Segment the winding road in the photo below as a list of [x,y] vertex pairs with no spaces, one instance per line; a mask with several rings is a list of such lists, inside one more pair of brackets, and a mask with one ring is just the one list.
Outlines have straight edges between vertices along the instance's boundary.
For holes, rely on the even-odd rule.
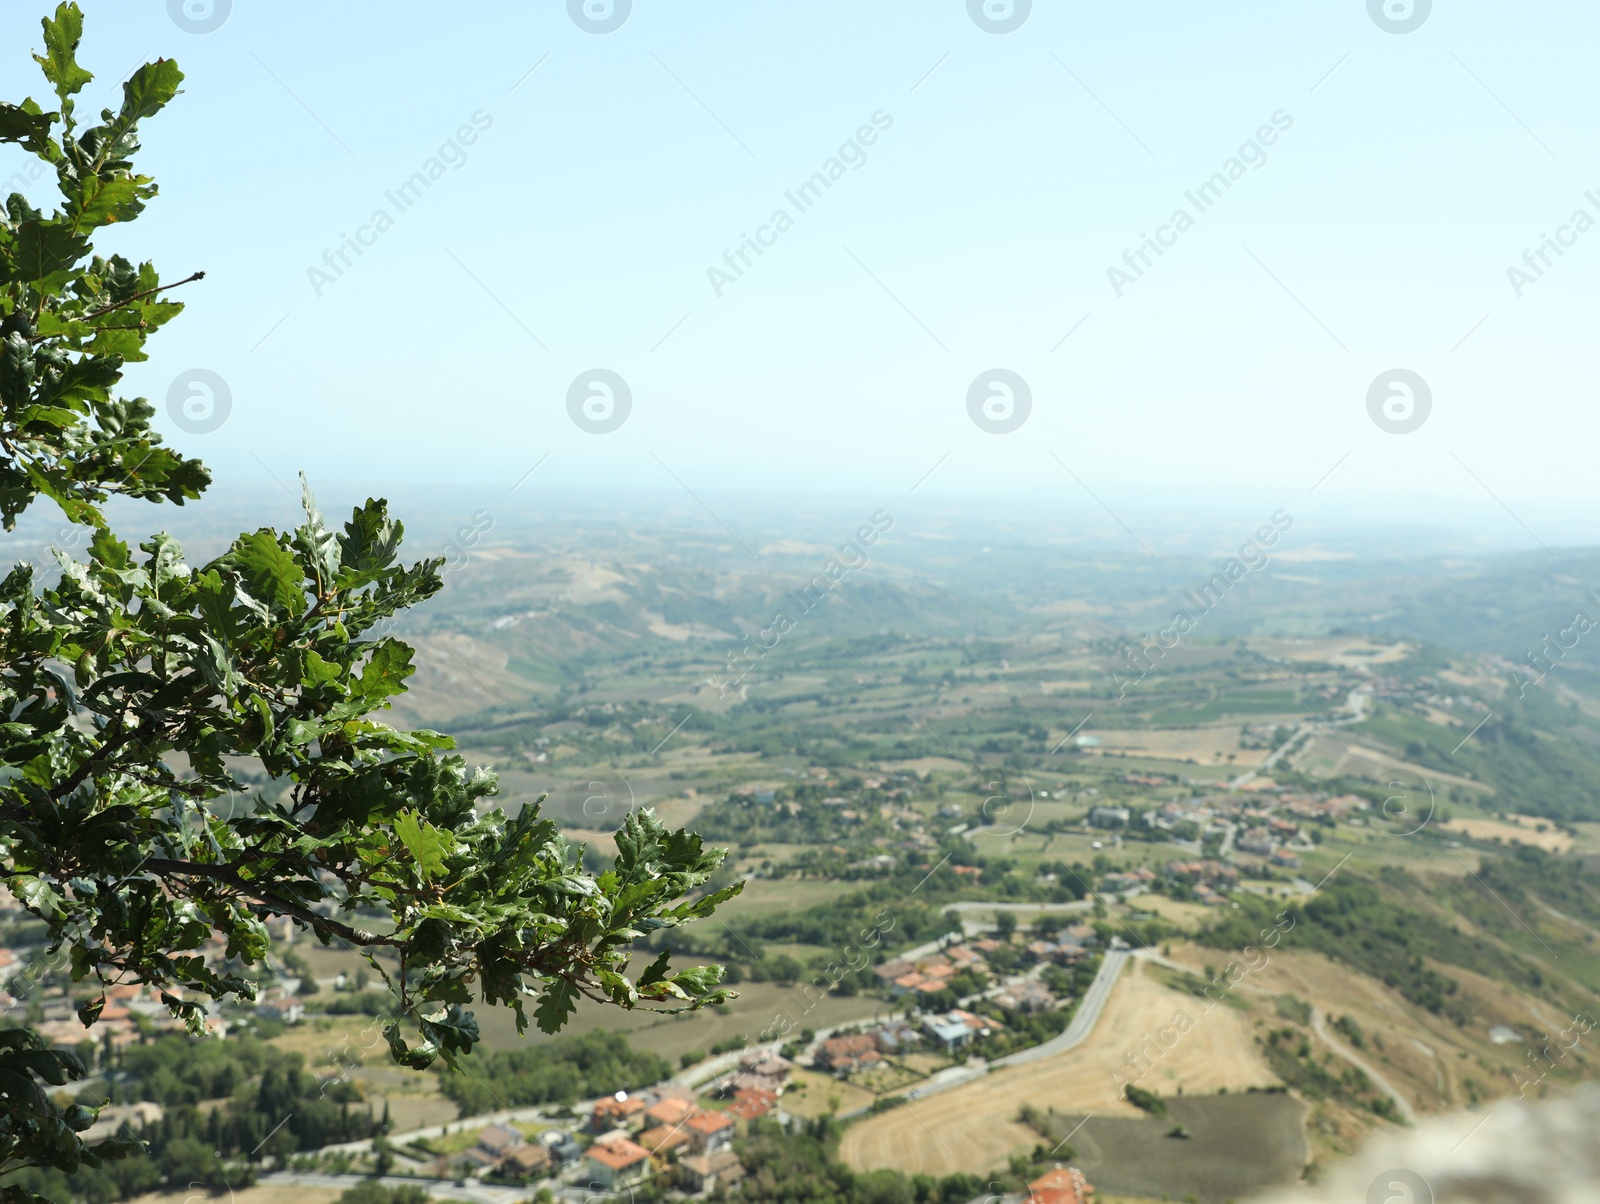
[[1326,1024],[1326,1018],[1320,1009],[1312,1008],[1312,1027],[1317,1036],[1333,1049],[1339,1056],[1364,1072],[1375,1086],[1393,1100],[1397,1109],[1407,1122],[1414,1125],[1417,1121],[1417,1115],[1411,1103],[1385,1077],[1344,1042],[1333,1036]]
[[1259,775],[1269,771],[1290,754],[1301,741],[1319,728],[1327,730],[1336,727],[1360,723],[1367,718],[1371,703],[1371,695],[1368,689],[1358,687],[1347,694],[1345,708],[1349,713],[1341,718],[1326,720],[1316,717],[1300,723],[1294,731],[1255,768],[1236,777],[1227,784],[1228,789],[1236,790]]

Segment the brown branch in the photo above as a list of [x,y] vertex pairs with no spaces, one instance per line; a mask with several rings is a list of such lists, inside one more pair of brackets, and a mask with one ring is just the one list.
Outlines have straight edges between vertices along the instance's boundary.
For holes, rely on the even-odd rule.
[[141,784],[174,791],[200,801],[206,801],[208,786],[199,780],[180,780],[164,773],[145,774],[132,767],[121,770],[129,777]]
[[[69,795],[93,773],[97,765],[105,765],[107,757],[139,735],[140,728],[123,728],[108,739],[70,775],[51,790],[48,796],[53,800],[59,800]],[[120,723],[122,717],[119,713],[116,721]]]
[[221,882],[248,896],[261,905],[364,947],[379,945],[404,948],[405,940],[373,933],[346,925],[262,889],[261,884],[241,877],[230,867],[154,858],[142,862],[143,868],[158,876],[168,875],[202,877]]
[[[72,320],[86,322],[164,291],[176,288],[189,283],[204,280],[206,273],[198,270],[185,279],[166,285],[156,287],[131,296],[123,301],[112,304]],[[30,343],[53,337],[60,337],[56,335],[35,335],[29,341]]]

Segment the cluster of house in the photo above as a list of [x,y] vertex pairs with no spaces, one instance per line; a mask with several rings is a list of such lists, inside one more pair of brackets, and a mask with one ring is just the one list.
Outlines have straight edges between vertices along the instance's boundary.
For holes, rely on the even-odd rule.
[[887,854],[878,854],[848,864],[847,869],[877,873],[887,873],[893,870],[897,862],[894,856]]
[[[1054,939],[1039,938],[1028,942],[1020,948],[1024,961],[1051,962],[1065,966],[1071,966],[1090,956],[1091,950],[1099,944],[1099,938],[1094,928],[1086,923],[1077,923],[1057,932]],[[980,949],[1000,943],[992,938],[975,942],[975,947]]]
[[[1226,835],[1231,823],[1236,833],[1233,845],[1240,853],[1252,855],[1277,868],[1297,871],[1301,866],[1300,852],[1314,847],[1300,821],[1346,818],[1371,806],[1367,800],[1355,795],[1323,796],[1289,793],[1265,778],[1241,788],[1245,793],[1208,798],[1194,797],[1165,803],[1157,809],[1142,812],[1141,823],[1191,839]],[[1190,883],[1201,902],[1214,907],[1226,901],[1223,891],[1238,884],[1239,871],[1218,860],[1169,861],[1165,869],[1166,878]],[[1108,872],[1100,879],[1100,890],[1119,893],[1136,892],[1153,884],[1159,875],[1147,867]],[[1104,828],[1126,827],[1133,817],[1130,808],[1098,806],[1090,810],[1090,825]]]
[[965,1048],[973,1041],[1004,1030],[1003,1023],[988,1017],[979,1015],[957,1008],[945,1013],[928,1014],[921,1018],[921,1030],[948,1054],[953,1054]]
[[[1259,778],[1239,787],[1235,794],[1174,800],[1140,813],[1137,820],[1148,828],[1170,832],[1177,841],[1224,837],[1232,825],[1237,834],[1232,844],[1239,852],[1259,857],[1275,868],[1298,870],[1301,865],[1300,853],[1314,846],[1301,821],[1339,820],[1370,806],[1367,800],[1355,795],[1324,796],[1289,792],[1267,778]],[[1101,805],[1091,808],[1087,821],[1091,827],[1106,829],[1125,828],[1136,821],[1133,808]],[[1155,874],[1146,869],[1109,873],[1101,883],[1104,890],[1127,891],[1152,882]],[[1214,882],[1203,881],[1196,891],[1207,903],[1221,902]]]
[[736,1070],[716,1083],[714,1092],[728,1102],[719,1107],[704,1107],[690,1089],[669,1082],[634,1095],[623,1092],[595,1103],[588,1126],[596,1136],[583,1157],[592,1183],[608,1191],[622,1190],[644,1181],[671,1161],[678,1167],[679,1186],[692,1194],[737,1182],[745,1173],[730,1147],[742,1124],[774,1110],[791,1074],[792,1064],[781,1056],[759,1049],[745,1054]]
[[[894,1021],[859,1032],[838,1035],[826,1039],[819,1044],[812,1057],[814,1067],[842,1078],[883,1065],[889,1059],[929,1043],[951,1055],[980,1039],[1005,1029],[1000,1021],[957,1008],[946,1012],[921,1015],[915,1025],[905,1021]],[[1053,998],[1041,987],[1045,999],[1053,1004]],[[1033,988],[1038,984],[1026,983],[1022,987]],[[1030,1000],[1035,1000],[1036,992],[1030,992]]]
[[[118,1048],[138,1041],[140,1031],[183,1031],[185,1027],[159,998],[161,992],[137,983],[108,985],[105,990],[106,1003],[93,1030],[92,1038]],[[56,989],[42,1001],[42,1019],[32,1026],[56,1048],[72,1049],[85,1039],[86,1031],[76,1018],[77,1001]],[[37,965],[40,950],[0,948],[0,1015],[25,1006],[19,997],[29,994],[18,982],[18,977],[29,965]],[[277,1019],[299,1020],[304,1007],[295,995],[300,979],[276,981],[258,997],[258,1013]],[[293,920],[282,916],[269,918],[265,923],[274,948],[291,944],[296,932]],[[213,933],[195,951],[209,967],[228,960],[227,941]],[[9,890],[0,885],[0,918],[26,914]],[[207,1033],[214,1036],[226,1037],[228,1024],[213,1014],[204,1020]],[[163,989],[167,995],[182,999],[183,989],[171,984]]]
[[703,1109],[686,1089],[680,1096],[668,1088],[630,1097],[625,1093],[597,1104],[590,1124],[597,1134],[585,1154],[585,1164],[592,1183],[611,1192],[641,1184],[669,1161],[677,1161],[687,1190],[696,1191],[709,1184],[700,1180],[734,1181],[743,1174],[729,1148],[737,1128],[734,1118],[723,1111]]
[[445,1165],[453,1171],[477,1174],[494,1173],[510,1179],[538,1179],[582,1157],[582,1150],[571,1134],[559,1128],[544,1130],[532,1142],[520,1131],[507,1125],[495,1124],[481,1130],[476,1144],[445,1160]]
[[1237,886],[1239,879],[1239,870],[1216,860],[1202,859],[1198,860],[1168,862],[1166,869],[1168,877],[1191,885],[1197,898],[1207,906],[1218,906],[1227,901],[1217,888],[1231,888]]
[[1239,837],[1235,845],[1240,851],[1267,858],[1271,864],[1284,869],[1299,869],[1301,862],[1298,854],[1280,845],[1279,837],[1285,834],[1284,828],[1290,836],[1298,836],[1298,826],[1283,820],[1273,820],[1269,827],[1254,828]]
[[[1189,823],[1205,828],[1219,820],[1234,820],[1248,825],[1269,823],[1283,811],[1306,819],[1327,816],[1340,817],[1369,805],[1366,800],[1354,795],[1328,797],[1290,792],[1267,778],[1258,778],[1239,787],[1236,793],[1213,796],[1197,796],[1169,801],[1142,812],[1142,821],[1146,826],[1170,830]],[[1121,806],[1098,805],[1091,808],[1088,818],[1090,826],[1104,828],[1128,827],[1133,821],[1133,808]],[[1282,828],[1283,833],[1291,836],[1296,833]]]
[[1371,680],[1370,688],[1374,697],[1388,701],[1416,713],[1426,714],[1428,707],[1461,707],[1482,713],[1489,711],[1488,705],[1477,698],[1441,693],[1441,683],[1436,677],[1424,675],[1412,680],[1390,677],[1378,677]]
[[1282,802],[1282,809],[1292,814],[1311,819],[1326,817],[1336,819],[1347,818],[1353,811],[1364,811],[1370,809],[1370,803],[1359,795],[1347,794],[1325,798],[1298,796],[1286,796]]
[[1299,821],[1347,818],[1352,812],[1369,809],[1368,801],[1356,795],[1322,796],[1287,792],[1266,781],[1261,790],[1249,798],[1227,797],[1211,801],[1211,808],[1219,818],[1235,821],[1243,827],[1234,844],[1240,852],[1260,857],[1279,869],[1299,870],[1301,863],[1299,853],[1314,846]]
[[[937,846],[937,841],[926,829],[926,816],[908,805],[918,778],[909,774],[896,774],[888,777],[869,777],[861,781],[861,796],[829,795],[821,798],[821,804],[836,811],[837,818],[845,824],[863,823],[876,817],[885,818],[898,835],[873,837],[872,844],[884,851],[861,858],[847,866],[858,873],[887,874],[895,868],[900,860],[889,849],[919,852]],[[760,806],[773,806],[793,817],[802,813],[805,805],[795,800],[779,801],[777,788],[751,782],[733,789],[729,797],[749,800]],[[816,785],[834,785],[833,772],[823,767],[812,767],[802,775]],[[833,852],[843,854],[848,850],[834,845]],[[792,776],[800,776],[789,770],[779,770]]]
[[[875,793],[878,797],[855,800],[841,795],[826,796],[822,801],[826,806],[843,806],[856,802],[872,805],[903,802],[912,798],[912,790],[919,779],[915,775],[901,773],[885,777],[867,777],[860,782],[863,793]],[[752,782],[735,788],[730,792],[734,797],[749,798],[758,804],[770,804],[776,801],[776,788]],[[822,786],[834,785],[836,780],[832,770],[819,766],[808,769],[803,776],[788,770],[780,768],[779,772],[789,776],[800,776]],[[913,817],[921,820],[920,814],[912,812]]]
[[[872,972],[893,998],[930,996],[946,990],[957,975],[966,970],[992,978],[987,958],[1010,943],[996,938],[983,938],[972,942],[951,944],[939,951],[914,960],[894,959],[875,966]],[[1087,956],[1098,940],[1095,930],[1088,924],[1075,924],[1061,931],[1055,940],[1036,940],[1015,948],[1023,963],[1051,961],[1068,966]]]
[[1101,880],[1101,890],[1116,892],[1128,891],[1148,887],[1156,881],[1157,875],[1146,866],[1126,871],[1115,871],[1105,874]]
[[986,975],[988,968],[981,952],[975,947],[957,944],[913,962],[899,959],[884,962],[873,969],[880,983],[889,988],[892,996],[934,994],[947,988],[953,978],[965,969]]
[[872,1069],[883,1064],[887,1057],[898,1055],[919,1045],[922,1039],[916,1028],[904,1022],[893,1022],[868,1031],[834,1036],[822,1041],[813,1054],[813,1065],[838,1077],[847,1077],[856,1072]]
[[[166,1005],[160,1001],[158,992],[140,984],[114,984],[105,989],[106,1002],[93,1029],[87,1031],[77,1017],[78,1001],[63,994],[43,999],[40,1006],[40,1018],[31,1025],[54,1049],[75,1050],[86,1038],[117,1049],[138,1042],[141,1029],[157,1032],[185,1030],[183,1022],[172,1017]],[[225,1037],[228,1029],[227,1021],[216,1015],[208,1015],[204,1021],[206,1032],[212,1036]],[[0,992],[0,1011],[24,1006],[5,992]],[[182,988],[171,986],[164,988],[168,994],[182,997]]]
[[766,1114],[777,1106],[779,1098],[787,1085],[793,1067],[791,1062],[777,1054],[757,1049],[742,1056],[737,1070],[714,1083],[714,1093],[730,1100],[725,1109],[727,1113],[742,1121],[753,1120]]
[[1054,994],[1039,981],[1032,979],[1022,979],[993,997],[993,1002],[1006,1011],[1028,1013],[1049,1010],[1056,1006],[1057,1000]]

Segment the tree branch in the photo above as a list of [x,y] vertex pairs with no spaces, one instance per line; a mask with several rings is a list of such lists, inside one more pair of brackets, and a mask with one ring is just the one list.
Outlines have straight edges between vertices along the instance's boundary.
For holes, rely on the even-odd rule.
[[[185,279],[169,284],[156,287],[131,296],[125,300],[104,307],[73,320],[80,321],[88,321],[167,290],[176,288],[189,283],[204,280],[206,271],[197,271]],[[35,335],[29,342],[39,342],[46,338],[61,337],[58,335]]]
[[346,925],[262,889],[261,884],[241,877],[228,867],[156,858],[149,858],[142,863],[142,868],[158,876],[182,876],[207,878],[227,884],[263,906],[292,917],[363,947],[383,945],[400,948],[406,944],[404,940],[373,933]]
[[97,766],[104,766],[108,756],[139,735],[140,729],[125,727],[109,738],[73,772],[50,790],[50,799],[59,801],[69,795],[91,775]]

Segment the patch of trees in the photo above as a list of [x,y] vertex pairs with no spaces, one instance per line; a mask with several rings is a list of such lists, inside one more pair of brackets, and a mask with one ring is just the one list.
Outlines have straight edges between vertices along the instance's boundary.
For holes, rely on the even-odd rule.
[[735,1144],[735,1151],[749,1172],[740,1189],[741,1199],[779,1204],[961,1204],[988,1193],[987,1181],[976,1175],[960,1173],[942,1178],[923,1175],[909,1176],[894,1170],[855,1172],[838,1160],[837,1151],[840,1127],[828,1117],[806,1123],[799,1132],[787,1132],[766,1118],[752,1123],[749,1137]]
[[1284,1084],[1312,1100],[1333,1099],[1350,1107],[1364,1109],[1392,1121],[1401,1119],[1393,1099],[1375,1088],[1365,1071],[1325,1053],[1320,1060],[1314,1056],[1315,1048],[1306,1033],[1289,1024],[1268,1033],[1261,1041],[1265,1062]]
[[1455,774],[1466,773],[1495,789],[1495,802],[1508,810],[1567,822],[1600,819],[1600,750],[1596,744],[1594,722],[1580,713],[1561,707],[1540,690],[1529,690],[1525,698],[1507,697],[1496,704],[1496,713],[1464,747],[1457,748],[1461,734],[1456,730],[1386,707],[1363,727],[1407,752],[1407,758],[1419,764]]
[[1124,1087],[1125,1098],[1132,1104],[1155,1118],[1167,1115],[1166,1105],[1159,1096],[1132,1083],[1127,1083]]
[[1543,911],[1527,897],[1531,895],[1563,913],[1594,925],[1600,923],[1600,879],[1594,859],[1551,855],[1537,848],[1524,846],[1503,857],[1485,860],[1478,877],[1516,912],[1523,915],[1522,903],[1526,902],[1534,919]]
[[366,1181],[348,1189],[341,1194],[337,1204],[430,1204],[431,1197],[425,1187],[409,1186],[388,1187],[374,1181]]
[[[82,1168],[69,1177],[58,1170],[30,1168],[8,1177],[7,1184],[56,1200],[104,1204],[155,1191],[186,1191],[197,1184],[212,1192],[242,1188],[254,1181],[254,1166],[267,1157],[284,1158],[299,1151],[374,1136],[385,1122],[374,1115],[355,1085],[342,1077],[320,1078],[305,1069],[301,1055],[283,1052],[250,1037],[222,1041],[171,1035],[126,1048],[122,1057],[118,1095],[162,1104],[164,1117],[141,1128],[124,1126],[123,1133],[147,1142],[147,1152]],[[93,1106],[105,1101],[92,1087],[79,1095],[80,1101]],[[222,1099],[218,1106],[199,1106]]]
[[[694,828],[702,837],[719,842],[751,845],[762,842],[797,844],[827,843],[873,835],[892,835],[896,830],[878,812],[874,803],[853,803],[851,807],[823,805],[819,788],[804,785],[780,791],[773,802],[758,802],[756,796],[733,796],[707,806],[693,821]],[[847,820],[841,813],[849,809],[856,818]]]
[[1029,1013],[1007,1013],[993,1007],[978,1009],[1001,1022],[1007,1027],[980,1040],[977,1047],[982,1056],[989,1060],[1020,1050],[1034,1047],[1060,1034],[1069,1024],[1075,1008],[1050,1009]]
[[632,1049],[622,1034],[597,1030],[572,1037],[559,1038],[545,1044],[470,1056],[465,1062],[465,1073],[440,1075],[441,1091],[457,1104],[462,1117],[510,1107],[569,1102],[627,1090],[632,1091],[667,1078],[673,1073],[670,1064],[654,1053]]

